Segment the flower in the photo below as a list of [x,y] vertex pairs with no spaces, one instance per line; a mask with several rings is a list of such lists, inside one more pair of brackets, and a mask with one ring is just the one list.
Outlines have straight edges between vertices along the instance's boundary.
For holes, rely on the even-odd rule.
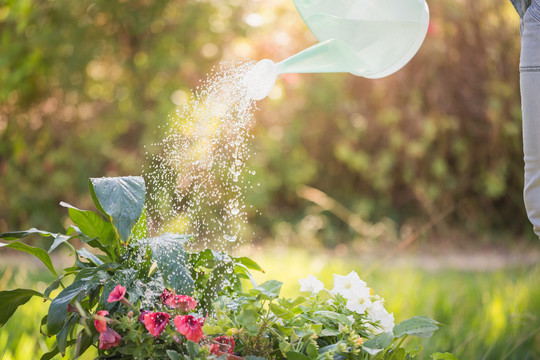
[[144,316],[148,313],[150,313],[150,311],[146,310],[141,310],[141,312],[138,318],[138,320],[144,324]]
[[168,313],[160,312],[147,312],[144,316],[144,324],[146,328],[150,334],[157,338],[162,332],[165,328],[169,321],[170,316]]
[[364,314],[367,308],[373,306],[370,297],[370,289],[366,287],[359,287],[357,288],[352,288],[348,293],[346,308],[351,311],[353,311],[359,314]]
[[324,290],[324,284],[313,275],[309,275],[306,279],[300,279],[299,282],[300,286],[301,284],[300,291],[303,292],[309,292],[315,294],[319,293],[323,288]]
[[165,302],[163,303],[170,307],[175,309],[179,309],[180,311],[185,312],[195,309],[197,305],[197,303],[194,298],[191,297],[186,295],[176,295],[172,296],[169,296]]
[[384,307],[383,303],[381,300],[373,302],[372,306],[368,308],[368,312],[369,318],[372,322],[377,323],[378,326],[376,327],[370,324],[366,324],[368,329],[372,334],[376,335],[387,332],[392,332],[394,325],[394,318],[393,313],[389,313]]
[[125,298],[126,291],[126,287],[122,287],[121,285],[117,285],[109,295],[108,300],[106,301],[110,302],[108,303],[120,301],[126,305],[131,306],[131,304]]
[[107,327],[107,321],[102,318],[106,318],[104,317],[109,314],[109,312],[105,310],[101,310],[97,312],[94,322],[94,325],[96,329],[99,333],[103,333],[106,331]]
[[175,295],[175,291],[170,291],[166,288],[165,288],[162,293],[160,297],[163,304],[165,305],[167,301],[170,297]]
[[108,326],[104,332],[100,334],[99,339],[99,349],[109,349],[109,348],[118,346],[120,344],[122,337],[112,329]]
[[334,288],[332,289],[332,293],[342,295],[344,298],[348,299],[354,289],[366,288],[367,284],[359,278],[358,274],[354,270],[352,272],[345,276],[338,275],[334,274]]
[[190,315],[179,316],[181,315],[175,317],[174,322],[176,328],[179,333],[183,335],[189,340],[196,342],[196,343],[200,341],[204,335],[202,328],[204,324],[205,320],[204,318],[196,318]]
[[211,346],[210,350],[211,354],[218,355],[233,354],[235,343],[234,338],[231,336],[220,336],[213,339],[216,343]]

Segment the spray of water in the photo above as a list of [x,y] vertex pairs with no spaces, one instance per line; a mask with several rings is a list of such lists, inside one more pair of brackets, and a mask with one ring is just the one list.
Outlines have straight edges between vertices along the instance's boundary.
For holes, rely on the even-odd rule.
[[[246,239],[247,219],[245,192],[250,186],[249,178],[252,173],[247,166],[250,155],[249,142],[256,100],[267,95],[260,92],[270,92],[263,86],[265,68],[250,62],[230,64],[224,64],[210,74],[207,80],[198,87],[184,106],[171,116],[164,139],[148,148],[144,175],[147,186],[147,225],[152,235],[164,232],[185,233],[194,235],[197,247],[209,247],[216,250],[229,251],[236,249]],[[268,80],[273,85],[276,74],[269,73]]]

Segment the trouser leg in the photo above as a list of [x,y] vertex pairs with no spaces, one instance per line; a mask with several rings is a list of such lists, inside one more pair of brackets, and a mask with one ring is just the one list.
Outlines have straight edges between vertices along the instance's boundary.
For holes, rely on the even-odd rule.
[[520,78],[523,121],[523,138],[525,169],[524,194],[525,204],[528,216],[534,228],[535,233],[540,237],[540,0],[534,0],[532,5],[527,11],[522,21],[522,45],[520,65]]

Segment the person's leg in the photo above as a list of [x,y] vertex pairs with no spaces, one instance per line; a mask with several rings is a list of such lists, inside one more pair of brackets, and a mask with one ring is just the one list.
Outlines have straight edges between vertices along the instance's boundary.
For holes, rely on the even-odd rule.
[[534,0],[522,20],[522,45],[520,65],[520,76],[523,122],[523,132],[525,171],[524,194],[525,204],[528,216],[534,228],[535,233],[540,237],[540,0]]

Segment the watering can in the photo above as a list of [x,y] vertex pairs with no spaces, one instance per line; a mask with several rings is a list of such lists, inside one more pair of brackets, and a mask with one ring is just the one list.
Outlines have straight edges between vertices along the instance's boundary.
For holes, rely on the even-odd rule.
[[302,18],[319,42],[308,48],[276,64],[268,59],[258,62],[251,73],[248,85],[253,99],[259,100],[267,96],[273,86],[277,75],[287,73],[307,73],[348,72],[355,75],[373,79],[385,77],[399,70],[411,60],[422,44],[427,32],[429,21],[429,10],[425,0],[293,0],[296,7]]

